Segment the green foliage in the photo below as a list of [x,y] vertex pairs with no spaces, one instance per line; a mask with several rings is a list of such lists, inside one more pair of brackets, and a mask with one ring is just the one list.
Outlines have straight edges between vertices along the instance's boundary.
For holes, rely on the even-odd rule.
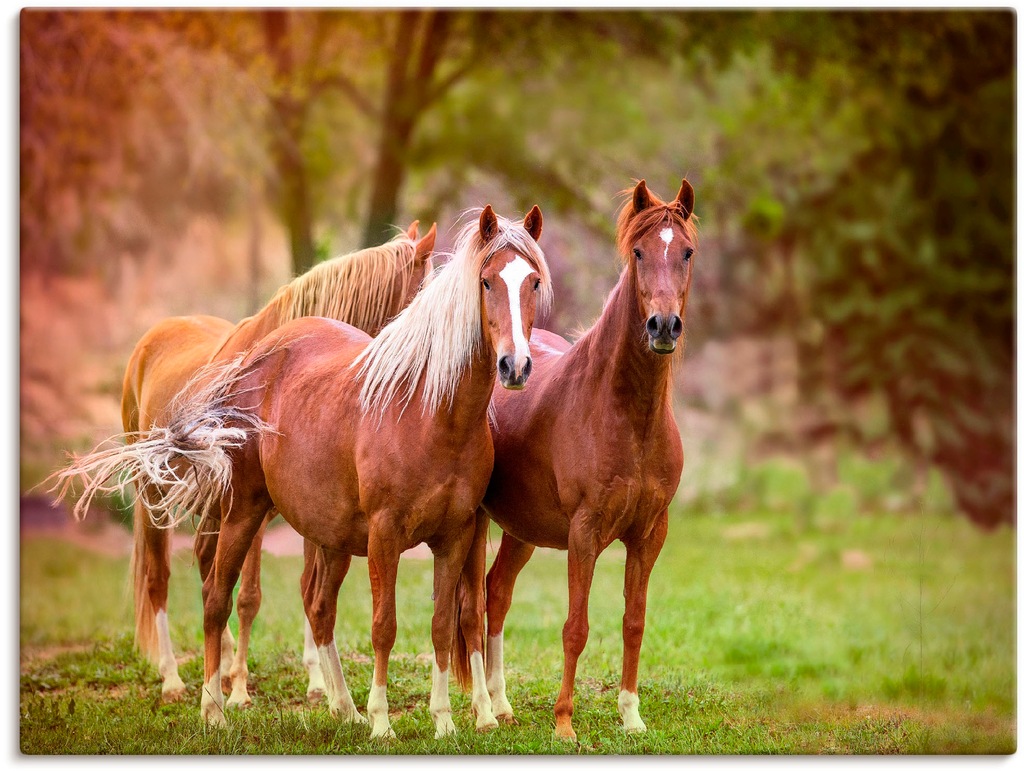
[[[613,544],[598,562],[590,606],[590,637],[578,669],[575,723],[581,743],[566,745],[553,738],[553,708],[561,671],[561,628],[566,612],[565,554],[540,550],[519,577],[505,632],[509,695],[521,723],[481,735],[474,733],[468,694],[452,689],[456,737],[436,743],[429,714],[431,561],[403,560],[398,583],[398,636],[390,668],[389,697],[397,740],[388,744],[370,741],[365,726],[347,727],[331,720],[322,704],[306,705],[301,653],[300,558],[264,557],[264,600],[250,650],[252,709],[230,715],[226,731],[205,729],[197,715],[202,674],[200,589],[196,570],[184,556],[174,558],[169,618],[188,693],[180,704],[160,704],[158,673],[130,648],[131,613],[116,601],[128,560],[105,559],[53,541],[28,540],[22,550],[21,750],[27,753],[236,754],[698,754],[1014,752],[1015,748],[1014,540],[1012,531],[980,532],[962,518],[890,516],[836,518],[828,529],[795,531],[790,514],[713,517],[676,514],[651,580],[640,682],[641,712],[650,730],[638,738],[623,735],[615,707],[621,663],[623,550]],[[348,682],[357,706],[364,710],[372,675],[369,592],[364,560],[357,558],[342,589],[336,634]]]
[[[802,402],[840,420],[853,441],[873,442],[882,424],[912,460],[937,464],[958,507],[985,525],[1014,520],[1014,454],[1014,14],[1007,10],[749,12],[663,11],[511,11],[258,12],[26,13],[22,24],[22,250],[26,266],[105,270],[111,254],[146,252],[156,237],[169,238],[192,210],[231,212],[256,177],[262,177],[304,266],[323,245],[313,231],[352,234],[363,217],[373,233],[379,217],[445,218],[484,195],[513,210],[541,204],[558,296],[554,325],[565,332],[594,317],[617,272],[610,238],[618,191],[640,176],[669,194],[684,173],[696,184],[703,242],[686,335],[696,349],[709,338],[773,332],[798,342]],[[865,397],[881,402],[885,419],[862,427],[846,408]],[[395,45],[404,29],[411,45]],[[133,131],[108,131],[112,121]]]

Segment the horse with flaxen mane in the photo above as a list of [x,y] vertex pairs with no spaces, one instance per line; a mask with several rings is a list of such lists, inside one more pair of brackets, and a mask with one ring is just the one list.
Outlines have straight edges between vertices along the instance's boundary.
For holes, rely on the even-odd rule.
[[[235,325],[223,319],[203,315],[168,318],[155,325],[139,341],[130,357],[123,383],[122,416],[127,445],[91,453],[60,474],[64,484],[61,496],[69,491],[68,483],[81,474],[88,479],[85,493],[76,504],[75,516],[83,516],[94,494],[122,484],[104,484],[121,469],[125,454],[137,451],[162,427],[169,425],[187,386],[208,363],[227,361],[254,346],[263,336],[296,318],[321,315],[351,324],[375,336],[384,324],[407,306],[432,268],[431,256],[436,236],[436,225],[420,240],[417,221],[386,243],[326,260],[279,289],[263,310]],[[167,600],[170,569],[169,528],[152,523],[147,513],[149,506],[169,507],[167,486],[139,484],[135,502],[131,571],[134,590],[136,645],[159,666],[164,699],[175,699],[185,693],[168,631]],[[264,523],[247,558],[238,600],[239,630],[238,648],[232,659],[234,644],[229,628],[224,627],[225,680],[230,679],[230,705],[244,706],[250,702],[247,689],[247,651],[251,627],[261,601],[260,568]],[[309,674],[308,695],[312,697],[325,689],[308,625],[303,660]],[[196,550],[211,549],[213,540],[199,533]]]
[[[538,546],[568,550],[569,612],[563,631],[564,671],[555,707],[557,736],[575,740],[572,724],[574,679],[578,660],[588,637],[588,601],[597,556],[616,538],[626,546],[624,652],[618,707],[626,731],[647,730],[639,714],[637,679],[649,576],[667,535],[668,505],[677,489],[683,464],[682,446],[671,405],[672,354],[680,345],[696,240],[693,187],[684,180],[676,198],[667,204],[649,192],[643,180],[636,185],[618,220],[617,244],[624,268],[597,322],[573,345],[547,330],[535,329],[531,342],[534,364],[530,390],[520,393],[496,392],[493,398],[495,465],[482,508],[504,531],[497,555],[486,578],[487,653],[486,668],[487,687],[497,719],[514,720],[506,692],[503,659],[503,629],[516,577]],[[485,600],[478,594],[485,566],[486,519],[482,519],[467,566],[460,612],[464,630],[474,635]],[[469,668],[464,652],[453,667],[462,680]]]
[[[303,572],[303,599],[325,677],[331,713],[349,721],[362,721],[346,685],[334,637],[338,591],[354,555],[367,556],[373,604],[372,627],[375,666],[367,707],[372,737],[392,737],[386,693],[388,662],[396,634],[395,585],[400,554],[424,541],[434,553],[433,671],[430,710],[438,737],[454,732],[447,679],[455,626],[456,589],[475,532],[494,457],[488,412],[496,378],[507,389],[523,389],[531,369],[529,339],[536,310],[551,302],[550,276],[538,242],[543,218],[535,206],[521,224],[496,216],[489,205],[459,233],[454,255],[404,311],[373,339],[351,326],[315,317],[293,321],[267,336],[245,357],[222,368],[199,397],[179,409],[162,448],[154,448],[154,457],[207,442],[197,435],[211,426],[221,453],[198,456],[188,509],[207,511],[217,535],[214,554],[203,553],[205,683],[200,713],[209,724],[225,724],[219,679],[222,635],[231,607],[231,595],[247,552],[268,511],[275,508],[305,539],[314,553]],[[468,628],[470,666],[476,678],[471,699],[478,730],[496,726],[484,680],[483,628]],[[142,464],[146,470],[160,469],[160,462]],[[220,504],[206,509],[202,502],[212,499]]]

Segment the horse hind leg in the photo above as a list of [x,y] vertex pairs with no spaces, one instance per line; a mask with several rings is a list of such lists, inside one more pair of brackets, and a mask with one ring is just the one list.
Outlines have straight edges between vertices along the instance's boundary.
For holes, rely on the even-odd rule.
[[208,725],[221,726],[226,725],[221,679],[222,643],[232,603],[232,593],[251,545],[269,507],[269,501],[241,500],[237,490],[234,496],[235,504],[230,512],[225,509],[230,505],[227,500],[222,501],[222,512],[228,516],[222,516],[213,560],[206,573],[203,583],[204,631],[204,682],[201,703],[201,716]]
[[371,728],[371,738],[391,739],[396,737],[389,720],[387,695],[387,682],[389,658],[397,635],[397,627],[395,597],[398,564],[401,550],[388,526],[375,526],[371,521],[367,558],[373,605],[371,638],[374,651],[374,664],[373,679],[367,704],[367,712]]
[[486,580],[487,638],[485,674],[487,689],[491,699],[494,716],[498,721],[510,724],[516,723],[512,708],[507,697],[503,655],[504,631],[504,622],[511,604],[515,580],[532,555],[535,547],[517,539],[507,533],[503,533],[499,549]]
[[308,618],[304,615],[303,624],[304,630],[303,663],[308,675],[308,683],[306,693],[307,700],[311,702],[317,701],[326,694],[327,687],[320,662],[319,654],[313,637],[313,633]]
[[237,610],[239,625],[239,632],[235,654],[229,669],[231,691],[227,703],[227,707],[246,708],[253,703],[247,690],[248,676],[247,657],[253,623],[260,607],[262,598],[260,577],[263,537],[270,517],[265,518],[250,547],[242,567],[241,584],[237,599]]
[[476,525],[472,543],[456,591],[456,631],[452,656],[452,668],[463,687],[470,681],[472,686],[471,700],[472,710],[476,718],[476,729],[480,732],[486,732],[498,727],[487,686],[483,652],[485,605],[485,582],[487,533],[489,518],[482,509],[478,509],[476,516]]
[[366,719],[357,711],[344,677],[334,635],[337,612],[338,592],[351,563],[351,556],[343,553],[317,547],[307,541],[304,547],[306,563],[303,574],[303,599],[308,621],[320,664],[330,713],[344,722],[365,723]]
[[302,660],[308,676],[306,695],[307,701],[314,702],[327,695],[327,687],[320,662],[320,658],[314,638],[308,615],[308,609],[306,601],[307,588],[314,579],[316,572],[316,546],[308,540],[304,540],[304,566],[300,581],[301,593],[304,604],[304,616],[303,621],[304,633],[303,656]]
[[[435,740],[456,733],[456,728],[452,719],[449,691],[449,676],[456,619],[456,590],[474,540],[475,527],[458,529],[434,550],[434,611],[432,621],[432,641],[435,655],[432,671],[432,688],[430,702],[430,712],[435,724]],[[492,715],[486,714],[492,724],[497,725]]]
[[183,697],[186,687],[179,674],[177,662],[170,637],[167,604],[170,569],[170,540],[168,531],[150,524],[144,496],[151,500],[160,493],[153,488],[146,487],[135,497],[133,517],[133,549],[131,567],[134,592],[136,644],[143,653],[156,662],[162,680],[161,697],[166,702],[176,701]]
[[[205,583],[213,567],[219,536],[220,522],[219,518],[204,519],[200,523],[200,530],[196,534],[194,547],[199,567],[201,580]],[[231,669],[234,652],[235,640],[226,622],[220,640],[220,687],[222,691],[231,692],[232,687],[231,678]]]

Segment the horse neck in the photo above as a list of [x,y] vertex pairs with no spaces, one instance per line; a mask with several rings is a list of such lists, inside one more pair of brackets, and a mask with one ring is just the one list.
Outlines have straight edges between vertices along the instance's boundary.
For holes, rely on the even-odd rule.
[[610,295],[603,313],[587,337],[587,346],[582,352],[587,355],[589,366],[594,374],[593,381],[609,392],[616,406],[640,422],[649,420],[659,406],[667,404],[671,383],[671,356],[658,355],[650,351],[644,334],[645,322],[637,305],[634,271],[627,268]]
[[450,403],[440,408],[439,413],[443,411],[447,413],[446,430],[454,432],[453,437],[461,432],[468,432],[476,429],[487,420],[487,415],[497,375],[497,367],[494,354],[489,346],[481,345],[468,362]]

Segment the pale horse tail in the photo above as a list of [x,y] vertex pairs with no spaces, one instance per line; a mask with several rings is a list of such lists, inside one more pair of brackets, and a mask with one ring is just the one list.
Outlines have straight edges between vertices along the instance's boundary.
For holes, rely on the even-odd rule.
[[[230,404],[236,397],[251,389],[239,385],[256,361],[243,362],[244,354],[231,361],[208,365],[198,371],[175,399],[170,411],[173,417],[167,427],[156,426],[145,432],[121,434],[104,441],[88,454],[73,459],[69,465],[49,477],[57,502],[69,496],[77,480],[82,480],[83,490],[73,509],[74,518],[83,520],[94,497],[101,493],[115,493],[131,483],[140,491],[148,487],[161,491],[159,496],[139,496],[154,528],[172,528],[191,516],[203,519],[231,488],[231,451],[242,447],[252,437],[271,430],[252,410]],[[138,531],[141,514],[137,509],[135,525]]]

